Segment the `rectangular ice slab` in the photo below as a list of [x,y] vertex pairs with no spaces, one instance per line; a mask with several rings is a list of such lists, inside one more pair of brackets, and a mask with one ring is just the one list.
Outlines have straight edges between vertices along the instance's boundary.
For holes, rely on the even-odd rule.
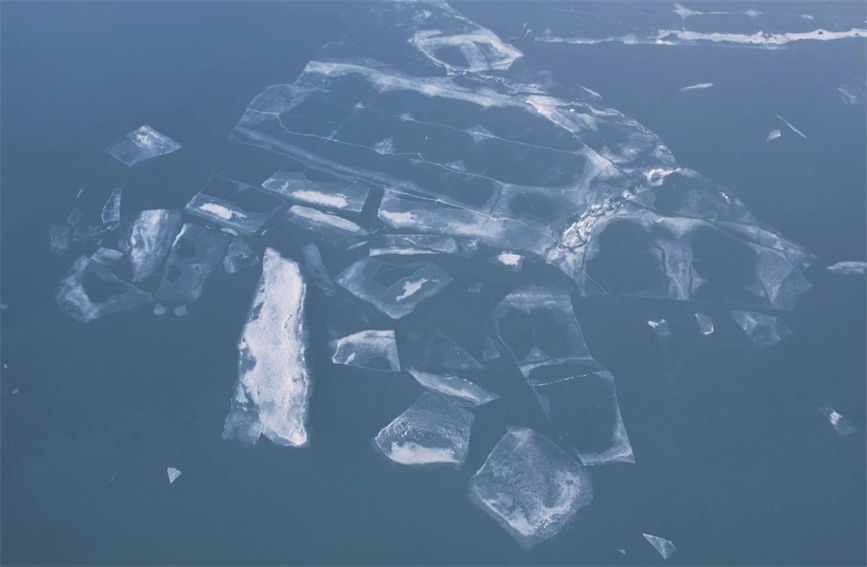
[[454,405],[437,395],[425,392],[406,410],[380,431],[374,439],[375,446],[389,459],[402,465],[439,465],[458,469],[463,465],[467,454],[471,427],[474,417],[470,412]]
[[187,304],[195,302],[201,294],[204,284],[213,272],[221,266],[228,245],[229,235],[192,224],[185,224],[173,243],[162,278],[156,293],[158,299],[171,304]]
[[531,548],[557,534],[572,520],[578,510],[589,504],[593,498],[591,475],[582,464],[562,450],[550,440],[531,429],[512,427],[498,442],[482,466],[472,477],[469,484],[470,500],[488,514],[525,549]]
[[218,175],[212,175],[202,189],[192,197],[185,207],[185,211],[204,220],[235,231],[246,236],[254,234],[260,230],[266,222],[279,212],[284,205],[282,201],[256,187]]
[[383,313],[394,319],[399,319],[411,313],[423,301],[439,293],[454,279],[438,266],[430,262],[419,262],[404,264],[393,263],[376,257],[362,259],[351,265],[336,278],[336,282],[357,297],[372,304]]
[[346,365],[360,368],[390,372],[400,372],[401,368],[394,330],[363,330],[344,337],[333,340],[330,344],[332,354],[331,359],[334,364]]
[[230,410],[226,418],[223,433],[224,439],[237,439],[246,444],[254,444],[262,434],[277,445],[302,446],[308,443],[307,420],[310,379],[306,358],[306,332],[304,320],[304,306],[306,287],[297,264],[269,248],[264,253],[260,281],[238,344],[239,353],[238,378]]
[[613,375],[593,358],[586,345],[580,325],[575,317],[569,292],[558,288],[537,286],[518,289],[505,297],[492,313],[495,329],[500,339],[512,355],[553,426],[586,465],[598,465],[613,462],[634,462],[633,452],[620,412]]
[[133,276],[132,282],[140,282],[156,274],[166,256],[171,248],[175,238],[182,226],[182,216],[180,210],[154,209],[140,212],[130,227],[128,232],[119,244],[119,248],[127,253],[132,267]]
[[114,158],[128,166],[132,166],[144,161],[173,152],[181,148],[179,143],[165,135],[155,130],[150,125],[144,125],[129,133],[112,145],[106,148],[106,152]]
[[55,299],[61,311],[76,321],[86,323],[105,315],[134,308],[152,302],[152,295],[118,278],[110,269],[86,256],[81,256],[74,263],[67,274],[61,281],[55,294]]
[[321,174],[313,178],[311,171],[298,171],[286,169],[276,172],[269,178],[262,183],[262,187],[267,191],[286,198],[292,201],[316,207],[321,207],[356,213],[361,213],[371,188],[357,180],[339,178],[333,175]]

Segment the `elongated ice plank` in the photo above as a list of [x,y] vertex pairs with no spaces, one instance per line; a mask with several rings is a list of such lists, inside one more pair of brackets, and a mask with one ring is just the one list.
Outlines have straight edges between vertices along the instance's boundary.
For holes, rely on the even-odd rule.
[[475,406],[480,406],[496,400],[499,396],[490,392],[482,387],[467,379],[447,373],[438,373],[426,372],[415,369],[409,369],[408,371],[418,383],[427,389],[452,399],[459,403]]

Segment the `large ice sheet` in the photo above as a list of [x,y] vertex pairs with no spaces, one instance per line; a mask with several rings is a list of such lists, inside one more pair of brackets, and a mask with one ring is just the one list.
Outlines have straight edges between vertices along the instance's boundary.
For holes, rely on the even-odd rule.
[[382,429],[376,436],[374,440],[375,447],[387,458],[399,464],[417,466],[442,466],[459,469],[464,463],[468,450],[471,427],[474,418],[472,413],[451,403],[437,395],[425,392],[405,411]]
[[207,221],[248,236],[256,233],[285,206],[282,201],[256,187],[218,175],[212,175],[201,190],[192,197],[184,209],[187,213]]
[[55,293],[55,299],[61,311],[78,322],[86,323],[106,315],[135,308],[153,301],[152,295],[118,278],[109,268],[87,256],[81,256],[76,260],[60,283]]
[[620,412],[613,375],[607,369],[594,360],[585,343],[582,331],[574,314],[570,295],[567,290],[550,287],[534,286],[516,290],[505,297],[492,313],[495,331],[516,362],[554,428],[585,465],[597,465],[614,462],[634,462],[633,452]]
[[393,372],[400,372],[401,368],[394,330],[363,330],[331,341],[332,363],[374,370]]
[[144,161],[173,152],[181,148],[179,143],[154,129],[148,125],[144,125],[129,133],[112,145],[105,149],[107,153],[125,165],[132,166]]
[[182,216],[180,210],[158,209],[140,211],[128,232],[119,244],[120,249],[126,252],[130,260],[133,274],[132,281],[139,282],[148,279],[156,274],[169,251],[182,225]]
[[306,330],[304,318],[306,287],[297,263],[283,257],[275,250],[268,248],[263,255],[262,275],[238,344],[239,354],[238,377],[230,410],[225,420],[223,438],[236,439],[246,444],[254,444],[261,435],[279,445],[299,447],[307,444],[308,399],[311,391],[311,381],[306,358]]
[[395,263],[375,257],[367,257],[355,262],[338,275],[335,281],[355,296],[373,305],[383,313],[394,319],[402,318],[414,311],[419,304],[441,292],[452,281],[452,277],[438,266],[430,262]]
[[588,470],[546,437],[529,428],[511,427],[499,441],[481,467],[470,480],[469,493],[471,501],[487,513],[524,548],[531,548],[559,533],[574,517],[578,510],[588,505],[593,499],[591,476]]
[[229,236],[224,233],[208,229],[199,225],[184,224],[172,245],[163,274],[156,292],[156,297],[161,301],[168,304],[187,304],[195,302],[201,294],[205,283],[212,273],[221,266],[228,246]]

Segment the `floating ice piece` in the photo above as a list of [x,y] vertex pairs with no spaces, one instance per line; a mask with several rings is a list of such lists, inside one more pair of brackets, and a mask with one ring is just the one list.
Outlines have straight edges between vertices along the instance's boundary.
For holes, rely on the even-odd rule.
[[777,139],[781,137],[782,135],[781,131],[778,129],[772,129],[768,134],[766,138],[766,141],[772,141]]
[[694,316],[701,334],[707,336],[713,334],[715,329],[713,320],[707,315],[702,313],[696,312]]
[[391,262],[375,257],[366,257],[351,265],[336,277],[336,282],[357,297],[374,305],[378,310],[394,319],[399,319],[413,312],[420,303],[439,293],[452,282],[453,278],[438,266],[430,262],[417,262],[402,264]]
[[674,554],[677,549],[675,545],[670,541],[664,538],[646,533],[642,533],[643,537],[653,546],[663,559],[668,559]]
[[92,260],[108,267],[112,267],[118,264],[123,259],[124,255],[121,251],[104,247],[100,247],[90,255]]
[[318,289],[326,296],[334,296],[336,289],[335,285],[329,274],[328,270],[323,262],[319,248],[313,243],[308,243],[302,247],[302,252],[304,272]]
[[831,273],[841,275],[865,275],[867,272],[867,262],[863,261],[842,261],[826,267],[826,270]]
[[792,334],[790,330],[779,317],[757,312],[736,310],[732,312],[732,318],[756,346],[763,347],[773,346]]
[[160,303],[156,303],[154,306],[153,311],[154,315],[158,316],[162,316],[168,313],[168,307]]
[[627,553],[626,550],[621,548],[622,549],[617,549],[617,552],[620,554],[624,556],[628,554]]
[[127,253],[131,263],[133,275],[132,282],[141,282],[155,275],[169,251],[182,225],[182,216],[180,210],[153,209],[140,212],[131,226],[127,235],[119,244],[120,249]]
[[800,130],[791,123],[784,118],[778,114],[777,118],[781,121],[792,131],[804,139],[808,139],[808,137]]
[[201,294],[204,284],[213,272],[221,266],[228,244],[229,236],[224,233],[211,230],[199,225],[184,224],[176,238],[169,254],[164,272],[156,292],[156,297],[166,304],[186,304],[195,302]]
[[531,429],[511,427],[495,446],[480,469],[474,474],[469,483],[470,500],[487,513],[526,550],[554,536],[570,522],[579,510],[589,504],[593,498],[591,475],[587,469],[547,438]]
[[155,130],[150,125],[144,125],[129,133],[112,145],[105,149],[107,153],[125,165],[132,166],[144,161],[173,152],[181,148],[179,143],[165,135]]
[[254,266],[258,264],[259,258],[255,251],[252,249],[245,239],[238,237],[234,237],[229,243],[222,264],[224,271],[228,274],[233,274]]
[[522,255],[510,252],[502,252],[495,257],[496,261],[500,264],[512,270],[520,270],[524,260],[524,256]]
[[105,266],[86,256],[81,256],[74,263],[67,274],[61,281],[55,294],[56,303],[62,312],[79,322],[86,323],[105,315],[131,309],[152,302],[152,295],[120,279]]
[[340,216],[322,211],[317,209],[299,205],[292,205],[284,214],[282,219],[303,228],[325,236],[335,237],[344,239],[348,238],[353,239],[366,236],[368,231],[356,223]]
[[670,337],[672,333],[670,325],[666,319],[662,318],[656,320],[648,320],[647,323],[650,328],[656,333],[656,335],[662,338],[666,338]]
[[177,317],[185,317],[189,315],[189,311],[186,305],[178,305],[173,310],[173,314]]
[[414,332],[409,334],[401,346],[401,353],[405,360],[411,361],[413,367],[423,370],[435,371],[450,370],[478,370],[484,367],[468,352],[449,337],[437,331],[432,332]]
[[330,345],[332,352],[331,360],[335,364],[347,365],[361,368],[391,372],[400,372],[401,368],[394,330],[363,330],[344,337],[333,340]]
[[212,175],[201,190],[193,196],[184,208],[185,212],[222,227],[230,229],[246,236],[254,235],[274,216],[285,206],[282,201],[256,187],[218,175]]
[[418,255],[441,254],[458,254],[460,250],[457,241],[452,237],[422,234],[386,234],[379,237],[369,251],[369,256],[390,255]]
[[537,36],[534,41],[550,43],[563,43],[577,45],[591,45],[607,43],[621,43],[625,45],[692,46],[712,45],[716,44],[766,48],[779,48],[803,41],[832,41],[853,38],[867,37],[867,28],[853,28],[846,30],[834,31],[820,28],[811,31],[774,33],[759,31],[752,33],[703,32],[685,29],[659,29],[645,36],[640,36],[630,33],[618,36],[598,37],[582,37],[547,35]]
[[446,373],[441,374],[426,372],[414,369],[407,370],[419,384],[428,389],[463,403],[475,406],[483,405],[495,400],[499,397],[471,381],[463,378]]
[[863,82],[858,85],[841,85],[837,88],[842,100],[845,104],[854,105],[864,104],[865,100],[865,93],[867,91]]
[[516,362],[554,428],[586,466],[616,462],[634,463],[633,451],[621,417],[613,375],[593,358],[585,343],[581,329],[574,314],[569,291],[551,287],[535,286],[516,290],[505,297],[492,313],[495,331]]
[[425,392],[406,410],[387,425],[376,435],[374,442],[377,449],[390,460],[403,465],[438,465],[459,469],[464,464],[467,454],[471,428],[474,417],[472,413],[449,402],[437,395]]
[[49,228],[49,241],[50,249],[53,254],[60,255],[64,254],[69,250],[72,233],[72,227],[65,225],[56,225]]
[[714,86],[714,83],[708,82],[706,83],[701,83],[685,86],[678,89],[678,92],[686,92],[696,90],[701,90],[711,88]]
[[101,212],[101,220],[103,225],[113,229],[119,225],[120,221],[120,216],[122,196],[122,188],[115,188],[110,195],[104,205]]
[[357,180],[343,179],[331,174],[320,173],[319,179],[311,179],[309,171],[280,170],[262,183],[262,188],[267,191],[304,205],[334,209],[347,212],[361,213],[370,191],[369,187]]
[[224,439],[236,439],[247,445],[255,444],[262,434],[277,445],[300,447],[308,443],[308,433],[306,428],[311,381],[306,359],[306,330],[304,318],[304,306],[306,287],[297,263],[283,257],[275,250],[267,248],[264,253],[260,281],[238,344],[239,355],[238,378],[229,412],[226,418],[222,435]]
[[832,408],[828,407],[820,407],[819,411],[827,418],[837,434],[837,435],[842,436],[853,434],[858,430],[843,416]]
[[182,471],[174,467],[167,467],[167,475],[169,484],[173,484],[182,474]]

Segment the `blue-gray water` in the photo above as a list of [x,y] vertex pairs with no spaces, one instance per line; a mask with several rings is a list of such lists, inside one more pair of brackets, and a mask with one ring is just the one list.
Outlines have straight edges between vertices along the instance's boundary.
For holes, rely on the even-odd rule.
[[[236,344],[258,274],[254,271],[213,282],[186,318],[149,318],[132,311],[82,325],[61,315],[51,296],[67,264],[48,253],[47,228],[65,217],[80,186],[98,193],[123,184],[131,208],[181,207],[214,171],[251,181],[281,166],[283,159],[226,140],[250,99],[270,83],[291,82],[324,43],[335,40],[368,8],[364,3],[86,3],[3,3],[2,8],[2,297],[2,429],[1,561],[5,564],[319,564],[647,564],[662,561],[639,535],[654,532],[676,541],[673,564],[863,564],[865,560],[865,297],[863,277],[835,278],[821,269],[830,262],[865,258],[865,106],[841,104],[837,86],[864,80],[864,39],[798,44],[783,50],[603,45],[521,44],[523,50],[565,81],[579,82],[603,94],[604,101],[658,133],[681,162],[733,191],[757,217],[820,257],[808,274],[815,285],[785,319],[795,334],[771,349],[753,349],[732,324],[721,326],[711,340],[685,332],[663,344],[647,328],[646,319],[666,315],[677,330],[689,328],[690,308],[629,299],[582,300],[576,305],[589,347],[616,377],[620,405],[636,455],[636,465],[611,465],[594,477],[595,501],[558,537],[526,554],[466,498],[467,482],[502,433],[502,424],[537,419],[517,401],[479,409],[466,465],[459,472],[402,470],[372,452],[370,438],[418,395],[418,387],[395,376],[346,372],[315,359],[310,448],[292,451],[264,442],[249,450],[219,438],[237,370]],[[110,141],[146,122],[184,143],[184,150],[130,170],[102,152]],[[471,3],[456,7],[506,38],[520,28],[526,5]],[[834,406],[860,429],[855,435],[837,437],[816,407]],[[763,140],[780,113],[809,135],[809,141],[788,134],[771,145]],[[788,3],[790,11],[863,11],[863,4]],[[678,87],[712,81],[713,88],[676,97]],[[167,465],[184,471],[171,487],[164,478]],[[465,312],[484,317],[482,306],[466,305]]]

